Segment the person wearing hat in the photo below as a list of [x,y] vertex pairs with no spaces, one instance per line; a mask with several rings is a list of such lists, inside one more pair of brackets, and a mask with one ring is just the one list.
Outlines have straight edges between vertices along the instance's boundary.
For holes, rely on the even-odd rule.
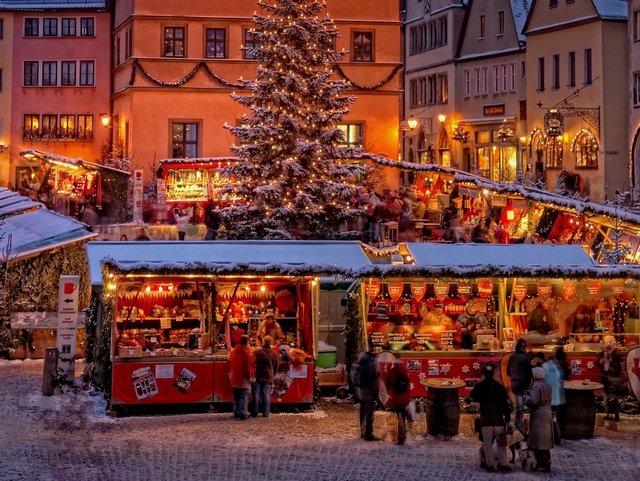
[[263,344],[265,336],[270,336],[275,343],[277,345],[284,341],[286,338],[282,329],[278,322],[275,319],[273,314],[268,313],[260,324],[258,328],[256,336],[259,343]]
[[533,380],[533,384],[525,402],[530,409],[530,419],[528,443],[528,448],[534,451],[536,462],[536,471],[547,472],[551,472],[551,464],[550,449],[554,447],[554,441],[552,413],[551,405],[552,397],[552,388],[545,380],[545,370],[541,367],[536,367],[532,369]]
[[279,356],[271,347],[273,343],[273,338],[267,334],[263,339],[262,348],[254,351],[255,365],[255,381],[252,385],[252,403],[251,416],[255,417],[259,414],[260,398],[262,398],[262,413],[264,417],[268,417],[270,413],[270,398],[274,375],[278,372],[279,364]]
[[493,334],[493,332],[488,329],[488,320],[484,315],[480,313],[478,307],[474,301],[470,301],[466,304],[464,313],[459,316],[457,320],[462,332],[461,336],[462,348],[465,349],[473,349],[473,344],[478,334]]
[[504,473],[513,471],[508,464],[505,426],[510,420],[511,408],[507,391],[494,377],[496,366],[492,364],[486,364],[483,369],[483,379],[474,386],[470,394],[471,399],[480,404],[480,419],[483,444],[484,461],[480,466],[490,472],[496,472],[495,457],[493,448],[494,438],[497,442],[497,448],[499,465],[498,470]]

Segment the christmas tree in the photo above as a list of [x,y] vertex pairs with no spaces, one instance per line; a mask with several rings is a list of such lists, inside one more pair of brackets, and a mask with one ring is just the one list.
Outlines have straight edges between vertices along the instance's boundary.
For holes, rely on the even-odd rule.
[[259,62],[255,80],[244,81],[244,86],[250,93],[232,96],[251,111],[243,118],[240,126],[226,126],[240,142],[233,148],[240,162],[224,170],[225,174],[235,179],[233,192],[240,202],[222,210],[229,238],[244,239],[317,239],[348,238],[356,233],[348,232],[349,226],[362,212],[348,203],[359,187],[358,182],[368,171],[367,167],[348,161],[362,155],[361,149],[342,145],[342,133],[337,127],[355,98],[344,94],[348,86],[345,82],[332,78],[333,65],[342,57],[333,47],[338,32],[328,14],[322,14],[326,3],[314,0],[276,0],[271,4],[257,2],[267,15],[254,15],[255,28],[253,33],[257,48],[251,48],[248,53]]

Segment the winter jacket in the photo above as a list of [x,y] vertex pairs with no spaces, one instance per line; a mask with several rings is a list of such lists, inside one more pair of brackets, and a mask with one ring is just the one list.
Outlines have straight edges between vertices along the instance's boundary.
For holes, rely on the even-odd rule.
[[480,418],[482,426],[504,426],[510,419],[511,408],[508,395],[504,386],[494,379],[490,378],[485,378],[474,386],[470,394],[471,399],[480,404]]
[[179,215],[175,216],[176,223],[178,232],[186,232],[186,229],[190,219],[191,218],[189,214],[184,214],[186,215]]
[[511,380],[511,390],[514,394],[523,395],[525,390],[529,389],[532,379],[530,357],[526,352],[515,352],[509,359],[507,367],[507,373]]
[[528,448],[532,449],[547,450],[554,447],[554,443],[551,402],[552,396],[552,390],[550,385],[543,379],[536,379],[530,391],[531,394],[529,406],[531,411],[530,418]]
[[373,402],[377,399],[379,391],[379,374],[372,355],[368,353],[361,353],[356,362],[363,366],[363,372],[367,372],[363,377],[370,380],[366,385],[358,386],[356,393],[360,400],[366,402]]
[[254,358],[252,353],[248,346],[242,344],[238,344],[232,350],[229,358],[230,376],[230,384],[232,388],[241,388],[248,389],[251,385],[251,380],[255,379],[255,375]]
[[389,398],[385,404],[385,408],[402,407],[407,406],[411,400],[410,385],[405,392],[401,393],[397,392],[394,387],[399,376],[403,375],[409,378],[409,372],[405,364],[396,362],[388,373],[385,380],[385,387],[389,396]]
[[566,399],[564,387],[565,376],[563,370],[556,360],[552,359],[541,365],[545,371],[544,380],[550,385],[552,392],[551,406],[555,406],[566,404]]
[[256,381],[272,383],[274,378],[275,373],[277,373],[279,365],[279,355],[270,347],[265,347],[254,352],[255,362],[255,375]]

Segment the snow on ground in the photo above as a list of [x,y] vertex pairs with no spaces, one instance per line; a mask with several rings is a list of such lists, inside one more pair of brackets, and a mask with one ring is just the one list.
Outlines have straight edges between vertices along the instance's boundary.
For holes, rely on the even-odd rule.
[[[420,415],[406,446],[396,446],[391,440],[369,443],[358,439],[357,406],[332,398],[321,401],[317,410],[303,413],[274,413],[268,418],[258,417],[243,421],[235,420],[229,412],[169,415],[147,415],[116,418],[108,416],[104,399],[93,390],[68,389],[62,394],[44,398],[41,394],[42,361],[0,362],[0,481],[28,481],[72,479],[76,481],[196,480],[255,481],[266,479],[287,481],[428,480],[464,481],[493,480],[496,476],[478,468],[478,442],[472,431],[472,416],[462,415],[459,436],[446,440],[425,435],[424,413]],[[625,416],[615,432],[600,425],[593,440],[566,442],[552,451],[552,476],[522,471],[517,465],[509,478],[513,480],[563,480],[580,481],[610,479],[629,481],[636,479],[640,462],[640,417]],[[377,412],[375,419],[376,435],[386,438],[388,414]]]

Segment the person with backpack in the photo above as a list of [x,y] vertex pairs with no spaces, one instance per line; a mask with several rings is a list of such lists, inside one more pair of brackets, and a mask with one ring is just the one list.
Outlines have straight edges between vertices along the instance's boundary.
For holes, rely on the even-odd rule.
[[409,415],[407,407],[411,401],[410,384],[409,371],[405,363],[397,359],[387,374],[385,381],[385,386],[388,396],[386,401],[384,407],[400,415],[403,418],[398,422],[402,424],[402,430],[398,429],[398,444],[404,444],[406,433],[406,422]]
[[356,388],[356,393],[360,403],[359,416],[360,434],[361,438],[367,441],[378,441],[381,439],[373,435],[373,420],[375,405],[378,396],[379,388],[379,374],[374,359],[374,354],[371,351],[360,353],[356,362],[352,365],[351,372],[351,379]]
[[511,406],[506,389],[494,377],[495,365],[489,364],[483,367],[484,378],[474,386],[470,394],[471,399],[480,404],[480,415],[481,431],[483,443],[484,457],[481,467],[490,472],[496,471],[493,443],[496,440],[499,461],[498,470],[503,473],[511,472],[512,468],[508,465],[507,452],[506,425],[510,422]]

